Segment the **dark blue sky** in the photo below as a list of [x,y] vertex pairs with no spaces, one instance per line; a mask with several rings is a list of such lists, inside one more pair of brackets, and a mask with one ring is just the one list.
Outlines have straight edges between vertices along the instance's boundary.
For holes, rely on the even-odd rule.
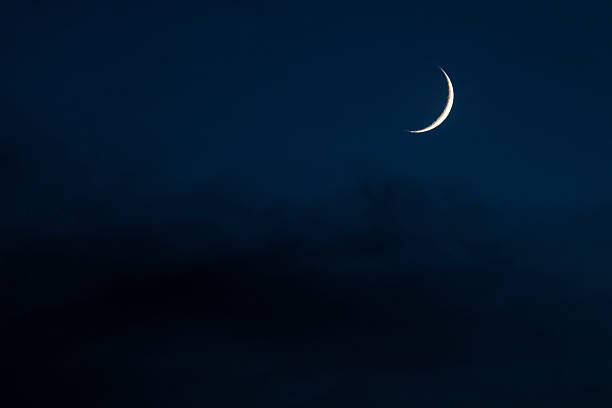
[[[488,199],[520,206],[557,207],[596,206],[609,200],[607,177],[610,147],[606,123],[607,99],[610,90],[604,71],[610,58],[608,22],[599,8],[557,3],[543,6],[497,8],[484,4],[443,4],[400,8],[313,4],[305,5],[241,3],[182,4],[168,11],[164,5],[127,8],[108,5],[95,8],[81,4],[20,6],[8,21],[9,47],[4,68],[7,79],[4,102],[16,127],[29,126],[18,143],[33,146],[51,184],[64,179],[63,170],[74,175],[70,194],[91,188],[104,201],[120,188],[132,199],[191,191],[208,181],[224,178],[251,187],[261,195],[303,202],[354,183],[357,174],[377,174],[452,186],[466,186]],[[434,65],[445,66],[456,86],[456,105],[447,123],[433,134],[414,136],[401,131],[429,123],[438,113],[444,100],[443,79]]]
[[[10,363],[16,400],[36,407],[45,391],[64,404],[110,406],[247,406],[447,406],[596,406],[604,401],[603,387],[608,378],[610,290],[609,229],[612,225],[610,98],[612,86],[606,77],[612,58],[611,7],[603,2],[533,2],[496,4],[491,2],[288,2],[243,0],[204,2],[42,2],[31,0],[10,3],[0,17],[2,53],[0,156],[2,263],[14,341]],[[446,123],[428,134],[414,135],[403,131],[426,126],[440,113],[447,95],[438,64],[449,73],[455,88],[455,105]]]

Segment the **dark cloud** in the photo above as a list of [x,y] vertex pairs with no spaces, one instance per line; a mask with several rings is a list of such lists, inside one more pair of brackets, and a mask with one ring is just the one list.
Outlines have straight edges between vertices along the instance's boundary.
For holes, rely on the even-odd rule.
[[[455,194],[443,194],[415,185],[390,182],[359,187],[341,208],[358,207],[356,219],[310,217],[298,211],[281,213],[249,210],[211,193],[193,205],[206,209],[210,219],[197,225],[140,221],[130,226],[106,217],[106,228],[64,235],[23,236],[8,258],[10,265],[3,277],[12,276],[9,363],[18,400],[33,406],[50,399],[71,406],[145,404],[159,407],[178,399],[188,406],[219,403],[276,406],[291,404],[330,406],[381,403],[392,406],[404,403],[444,405],[454,401],[471,404],[505,401],[523,405],[545,400],[555,404],[600,395],[610,332],[604,313],[609,307],[604,297],[570,287],[579,278],[551,264],[546,246],[556,246],[555,230],[525,223],[511,230],[503,226],[504,217]],[[267,230],[247,241],[239,238],[245,231],[267,226]],[[229,215],[242,220],[236,230],[224,225]],[[285,230],[270,229],[271,225],[285,225]],[[533,235],[533,241],[525,238],[526,230]]]

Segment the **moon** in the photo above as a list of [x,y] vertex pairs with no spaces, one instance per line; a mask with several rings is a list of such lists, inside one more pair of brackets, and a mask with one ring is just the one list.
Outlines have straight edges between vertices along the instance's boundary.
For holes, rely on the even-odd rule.
[[450,113],[453,104],[454,98],[454,92],[452,83],[449,77],[445,71],[440,67],[439,67],[446,79],[448,87],[448,96],[446,104],[442,112],[438,118],[432,123],[428,126],[422,129],[418,130],[409,130],[410,133],[422,133],[427,132],[434,129],[444,122]]

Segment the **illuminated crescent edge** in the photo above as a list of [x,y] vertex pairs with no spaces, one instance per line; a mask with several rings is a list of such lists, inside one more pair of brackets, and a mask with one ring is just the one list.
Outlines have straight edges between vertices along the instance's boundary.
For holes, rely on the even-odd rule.
[[411,133],[423,133],[431,130],[437,127],[447,118],[451,111],[454,99],[454,92],[451,80],[445,71],[440,67],[439,67],[446,79],[448,87],[448,96],[447,100],[446,105],[443,110],[439,117],[430,125],[422,129],[418,130],[407,130]]

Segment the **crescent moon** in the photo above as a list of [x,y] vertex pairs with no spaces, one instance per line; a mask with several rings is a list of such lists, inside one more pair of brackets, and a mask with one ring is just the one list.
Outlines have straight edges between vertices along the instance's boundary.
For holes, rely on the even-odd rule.
[[439,67],[446,79],[448,87],[448,96],[446,104],[442,112],[438,118],[434,122],[428,126],[422,129],[418,130],[409,130],[410,133],[423,133],[431,130],[439,126],[447,118],[451,111],[454,99],[454,92],[451,80],[445,71],[440,67]]

